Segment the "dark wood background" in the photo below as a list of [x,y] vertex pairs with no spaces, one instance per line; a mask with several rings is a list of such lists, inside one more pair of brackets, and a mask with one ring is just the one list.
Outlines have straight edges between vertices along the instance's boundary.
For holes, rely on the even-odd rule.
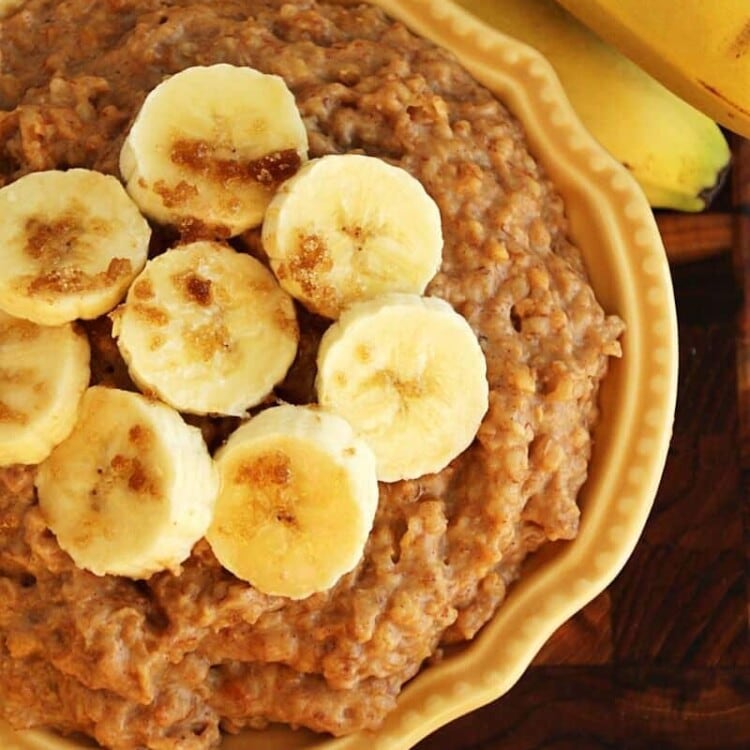
[[646,529],[630,561],[609,588],[555,634],[517,685],[506,696],[442,729],[419,745],[419,750],[699,750],[750,750],[750,632],[748,627],[750,538],[749,472],[750,463],[750,312],[746,320],[743,305],[745,283],[750,294],[750,142],[732,137],[734,163],[724,188],[708,211],[699,215],[656,213],[670,258],[679,322],[680,348],[679,390],[673,438],[663,479]]

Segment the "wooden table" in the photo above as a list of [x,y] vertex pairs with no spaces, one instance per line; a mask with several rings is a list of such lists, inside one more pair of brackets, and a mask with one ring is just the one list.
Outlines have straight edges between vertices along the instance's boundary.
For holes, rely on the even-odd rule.
[[735,162],[727,184],[707,215],[658,214],[667,247],[685,254],[711,256],[671,265],[678,313],[680,341],[680,377],[674,435],[660,489],[644,533],[628,564],[608,589],[554,635],[522,679],[506,696],[442,729],[419,745],[420,750],[694,750],[750,750],[750,633],[748,627],[750,536],[749,474],[750,450],[739,449],[750,444],[750,314],[743,314],[743,287],[750,282],[750,142],[732,139]]

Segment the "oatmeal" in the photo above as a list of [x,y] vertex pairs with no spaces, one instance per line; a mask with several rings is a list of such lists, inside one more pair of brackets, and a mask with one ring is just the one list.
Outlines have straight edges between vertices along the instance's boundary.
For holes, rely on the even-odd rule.
[[[336,735],[377,726],[394,705],[401,686],[447,645],[472,638],[500,606],[526,555],[548,541],[575,537],[578,524],[577,494],[586,476],[599,382],[606,373],[608,356],[619,354],[620,320],[603,313],[588,283],[580,254],[568,241],[562,200],[529,153],[520,126],[492,94],[472,80],[450,55],[415,36],[370,5],[275,0],[111,0],[104,2],[31,0],[0,25],[0,186],[32,171],[82,166],[114,174],[123,138],[145,95],[165,77],[186,67],[227,62],[281,75],[294,93],[308,132],[311,156],[355,151],[383,158],[416,176],[439,205],[445,240],[442,265],[426,293],[446,299],[473,326],[486,356],[491,404],[474,443],[440,474],[380,486],[379,508],[362,562],[328,591],[297,601],[264,595],[222,569],[203,540],[177,575],[165,571],[143,581],[97,576],[75,567],[47,528],[34,495],[34,467],[0,469],[0,713],[16,727],[48,726],[63,732],[84,731],[112,749],[204,750],[218,746],[221,732],[282,722]],[[301,343],[296,362],[276,394],[298,404],[312,401],[316,345],[328,322],[299,309]],[[85,324],[91,342],[93,382],[133,389],[105,318]],[[238,421],[193,418],[214,450]],[[232,242],[264,260],[257,229]],[[166,230],[156,230],[152,255],[174,240]]]

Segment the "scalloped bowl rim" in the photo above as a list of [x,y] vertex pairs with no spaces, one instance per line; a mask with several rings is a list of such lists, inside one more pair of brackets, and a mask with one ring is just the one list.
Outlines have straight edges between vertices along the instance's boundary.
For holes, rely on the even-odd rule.
[[[541,162],[565,199],[571,237],[580,248],[598,298],[608,312],[619,314],[626,322],[622,360],[614,362],[600,392],[602,417],[596,431],[589,476],[580,496],[583,511],[579,536],[575,541],[537,554],[490,623],[463,650],[424,670],[405,687],[394,710],[377,732],[361,732],[337,740],[276,727],[225,738],[221,750],[312,748],[319,750],[406,750],[440,726],[502,696],[517,681],[553,631],[605,589],[627,561],[642,532],[658,488],[671,436],[677,389],[677,322],[670,272],[653,213],[634,178],[592,138],[575,115],[550,64],[535,50],[489,27],[448,0],[374,0],[380,6],[417,33],[452,51],[468,71],[501,98],[524,126],[532,154]],[[78,750],[86,745],[39,730],[14,733],[0,722],[0,742],[5,750]]]

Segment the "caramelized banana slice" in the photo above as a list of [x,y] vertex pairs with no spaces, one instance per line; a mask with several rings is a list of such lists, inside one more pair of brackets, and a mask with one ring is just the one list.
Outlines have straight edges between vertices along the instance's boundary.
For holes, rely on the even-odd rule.
[[60,545],[79,566],[99,575],[113,574],[139,579],[165,569],[174,570],[188,557],[194,544],[203,536],[211,521],[218,490],[218,475],[198,428],[188,426],[176,411],[165,405],[135,393],[95,385],[84,394],[78,421],[73,431],[39,468],[36,483],[41,510]]
[[310,407],[284,405],[266,410],[236,430],[215,457],[222,483],[213,522],[206,536],[215,554],[224,567],[265,593],[300,599],[333,586],[340,577],[354,568],[360,559],[373,522],[378,500],[375,460],[367,445],[355,437],[350,426],[341,418]]
[[40,326],[29,321],[15,318],[0,311],[0,466],[12,464],[35,464],[45,459],[56,444],[66,438],[75,424],[80,400],[89,383],[90,373],[89,365],[90,351],[86,336],[72,324],[53,327]]
[[422,293],[441,264],[443,242],[440,211],[421,183],[404,170],[375,157],[346,154],[325,156],[311,161],[281,187],[269,206],[263,226],[262,239],[273,269],[283,288],[314,312],[335,320],[348,305],[390,292]]
[[293,174],[307,157],[307,134],[292,94],[280,76],[264,74],[252,68],[218,64],[213,66],[188,68],[170,77],[148,94],[122,147],[120,158],[120,171],[134,200],[148,216],[158,221],[193,230],[197,224],[214,236],[229,237],[260,224],[267,206],[278,184]]
[[316,386],[320,405],[343,416],[370,446],[376,456],[379,480],[388,482],[416,477],[441,470],[472,442],[488,406],[488,387],[485,358],[475,334],[465,319],[443,300],[409,295],[391,294],[350,307],[323,335],[318,354]]
[[250,407],[260,402],[285,375],[295,356],[299,334],[292,300],[279,286],[272,274],[256,259],[220,243],[201,241],[172,249],[150,261],[131,287],[125,304],[114,313],[113,333],[133,379],[142,389],[151,392],[180,411],[199,414],[209,413],[241,416]]
[[51,171],[28,174],[0,190],[0,248],[3,254],[0,266],[0,308],[10,314],[44,325],[58,325],[78,319],[93,319],[111,310],[122,298],[131,282],[146,263],[151,229],[119,182],[113,177],[89,170],[72,169],[67,171]]

